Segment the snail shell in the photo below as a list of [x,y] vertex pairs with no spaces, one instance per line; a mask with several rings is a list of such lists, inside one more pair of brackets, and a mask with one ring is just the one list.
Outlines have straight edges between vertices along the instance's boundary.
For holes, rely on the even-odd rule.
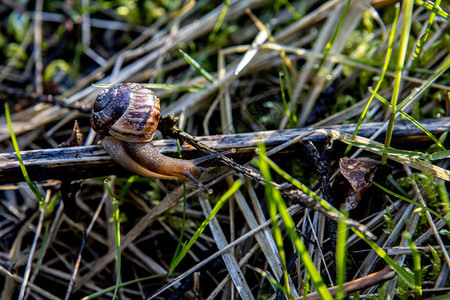
[[141,84],[131,83],[123,83],[114,85],[101,91],[94,103],[91,118],[91,126],[98,133],[106,137],[102,141],[102,145],[114,161],[123,167],[143,176],[165,179],[172,179],[191,180],[209,192],[211,191],[198,181],[201,174],[200,168],[196,166],[194,162],[189,160],[176,159],[162,155],[151,146],[149,142],[152,138],[160,118],[160,102],[153,91]]
[[131,142],[148,142],[152,139],[158,125],[160,117],[160,101],[153,91],[141,84],[131,83],[117,84],[103,90],[99,94],[94,104],[91,116],[91,127],[98,133],[105,136],[111,135],[120,140]]

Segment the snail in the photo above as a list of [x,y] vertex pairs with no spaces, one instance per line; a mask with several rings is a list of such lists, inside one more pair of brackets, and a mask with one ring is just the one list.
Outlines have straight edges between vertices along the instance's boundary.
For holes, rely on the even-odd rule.
[[160,101],[152,90],[141,84],[133,83],[123,83],[114,85],[101,91],[98,95],[94,103],[91,115],[91,126],[94,131],[105,137],[100,144],[117,164],[139,175],[163,179],[170,179],[191,180],[208,192],[213,192],[199,181],[202,169],[196,165],[203,160],[191,160],[175,159],[164,155],[154,149],[150,143],[157,128],[160,117]]

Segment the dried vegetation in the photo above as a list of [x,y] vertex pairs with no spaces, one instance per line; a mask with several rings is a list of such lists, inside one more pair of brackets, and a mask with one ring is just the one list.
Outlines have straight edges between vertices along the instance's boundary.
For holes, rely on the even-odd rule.
[[[0,5],[0,97],[11,109],[11,123],[30,178],[36,184],[35,194],[24,182],[5,117],[0,118],[0,268],[1,299],[112,299],[234,299],[296,298],[308,293],[306,299],[328,299],[340,289],[326,289],[344,283],[344,291],[353,299],[366,298],[447,297],[450,266],[449,245],[448,155],[445,151],[449,108],[449,1],[402,1],[401,8],[392,1],[269,1],[265,0],[215,1],[34,1],[3,1]],[[190,183],[136,177],[113,163],[98,143],[101,138],[90,129],[89,109],[101,86],[118,82],[149,82],[162,101],[162,113],[179,115],[178,128],[160,128],[164,135],[172,140],[155,142],[155,147],[175,157],[178,151],[173,139],[180,139],[184,156],[191,157],[235,147],[236,153],[206,161],[202,180],[214,191],[210,196]],[[365,121],[357,138],[352,137],[357,121],[365,110]],[[417,126],[419,121],[436,137],[433,141]],[[76,119],[80,132],[70,139]],[[120,227],[120,246],[115,237]]]

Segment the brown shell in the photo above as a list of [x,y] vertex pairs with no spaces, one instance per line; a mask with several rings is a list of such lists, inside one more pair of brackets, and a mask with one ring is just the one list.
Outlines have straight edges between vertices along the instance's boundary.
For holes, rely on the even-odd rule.
[[101,91],[95,100],[91,116],[91,127],[98,133],[105,136],[111,135],[121,140],[132,142],[147,142],[151,140],[159,122],[160,116],[160,102],[153,91],[141,84],[133,83],[124,83],[114,85]]

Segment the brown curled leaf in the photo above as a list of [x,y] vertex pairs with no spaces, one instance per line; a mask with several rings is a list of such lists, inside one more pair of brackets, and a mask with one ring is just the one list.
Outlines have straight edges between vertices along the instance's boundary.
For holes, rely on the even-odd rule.
[[343,195],[343,199],[341,199],[346,209],[350,210],[356,208],[364,196],[367,191],[371,186],[371,181],[378,177],[384,178],[387,170],[381,165],[380,161],[369,158],[341,158],[339,164],[342,177],[336,179],[335,185],[338,187],[335,191],[336,195]]

